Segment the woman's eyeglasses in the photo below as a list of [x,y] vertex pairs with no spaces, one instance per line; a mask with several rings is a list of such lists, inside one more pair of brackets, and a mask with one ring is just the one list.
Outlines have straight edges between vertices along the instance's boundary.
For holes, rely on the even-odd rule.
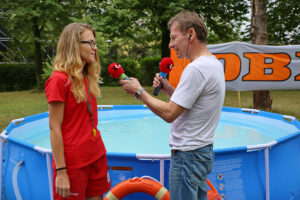
[[97,45],[94,41],[80,41],[80,43],[85,43],[89,44],[92,49],[98,46]]

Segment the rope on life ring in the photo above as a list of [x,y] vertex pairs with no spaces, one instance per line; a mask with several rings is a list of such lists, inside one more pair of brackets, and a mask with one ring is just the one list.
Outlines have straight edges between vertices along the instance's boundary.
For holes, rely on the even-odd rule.
[[112,188],[103,200],[120,200],[127,195],[133,193],[140,192],[148,194],[154,197],[155,199],[160,200],[168,200],[170,199],[169,192],[165,187],[158,182],[156,181],[144,178],[134,178],[132,179],[128,179],[116,185],[116,186]]
[[207,181],[206,181],[210,188],[211,189],[207,191],[207,199],[210,200],[221,200],[221,197],[218,192],[214,187],[210,181],[209,180],[208,178]]

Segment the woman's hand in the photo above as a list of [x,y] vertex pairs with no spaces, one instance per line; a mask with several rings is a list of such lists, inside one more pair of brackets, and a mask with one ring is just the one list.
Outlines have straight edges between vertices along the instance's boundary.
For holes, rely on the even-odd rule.
[[55,182],[56,188],[56,193],[58,193],[61,197],[66,198],[68,198],[70,195],[70,183],[68,175],[66,170],[60,170],[62,171],[58,171],[57,174]]

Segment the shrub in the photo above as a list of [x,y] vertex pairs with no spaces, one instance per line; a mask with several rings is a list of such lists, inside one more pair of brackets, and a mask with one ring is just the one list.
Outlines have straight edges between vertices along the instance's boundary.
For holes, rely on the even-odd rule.
[[153,84],[153,79],[155,75],[155,74],[159,72],[159,67],[160,57],[158,56],[154,56],[156,57],[148,57],[142,58],[140,62],[141,76],[141,82],[143,85],[147,85],[149,86]]
[[[123,68],[124,69],[124,73],[129,77],[134,77],[139,79],[140,77],[140,72],[138,62],[133,59],[120,59],[122,60],[118,60],[116,63],[120,64]],[[112,63],[109,63],[105,60],[104,59],[101,63],[101,76],[103,80],[103,85],[110,86],[120,86],[118,80],[115,79],[110,76],[108,72],[108,66]]]
[[33,64],[0,64],[0,91],[7,91],[22,90],[26,90],[31,89],[36,86],[35,69],[35,65]]
[[42,81],[43,86],[44,85],[48,78],[53,74],[54,68],[50,63],[46,62],[45,66],[43,66],[42,71],[41,77]]
[[101,71],[100,75],[102,79],[102,85],[109,86],[115,86],[119,85],[118,81],[117,81],[110,76],[108,72],[108,67],[110,64],[108,60],[106,59],[102,59],[100,60],[101,66]]
[[133,59],[121,59],[123,60],[118,60],[118,64],[119,64],[123,67],[124,71],[125,74],[129,77],[134,77],[138,79],[140,78],[140,71],[139,66],[137,61]]

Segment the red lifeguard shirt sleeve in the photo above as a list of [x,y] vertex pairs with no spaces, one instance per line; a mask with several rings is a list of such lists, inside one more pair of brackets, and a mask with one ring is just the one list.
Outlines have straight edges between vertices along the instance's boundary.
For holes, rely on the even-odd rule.
[[65,80],[61,77],[56,76],[52,76],[46,81],[45,86],[45,90],[47,98],[48,103],[55,101],[65,102],[66,101],[67,91],[67,81]]

